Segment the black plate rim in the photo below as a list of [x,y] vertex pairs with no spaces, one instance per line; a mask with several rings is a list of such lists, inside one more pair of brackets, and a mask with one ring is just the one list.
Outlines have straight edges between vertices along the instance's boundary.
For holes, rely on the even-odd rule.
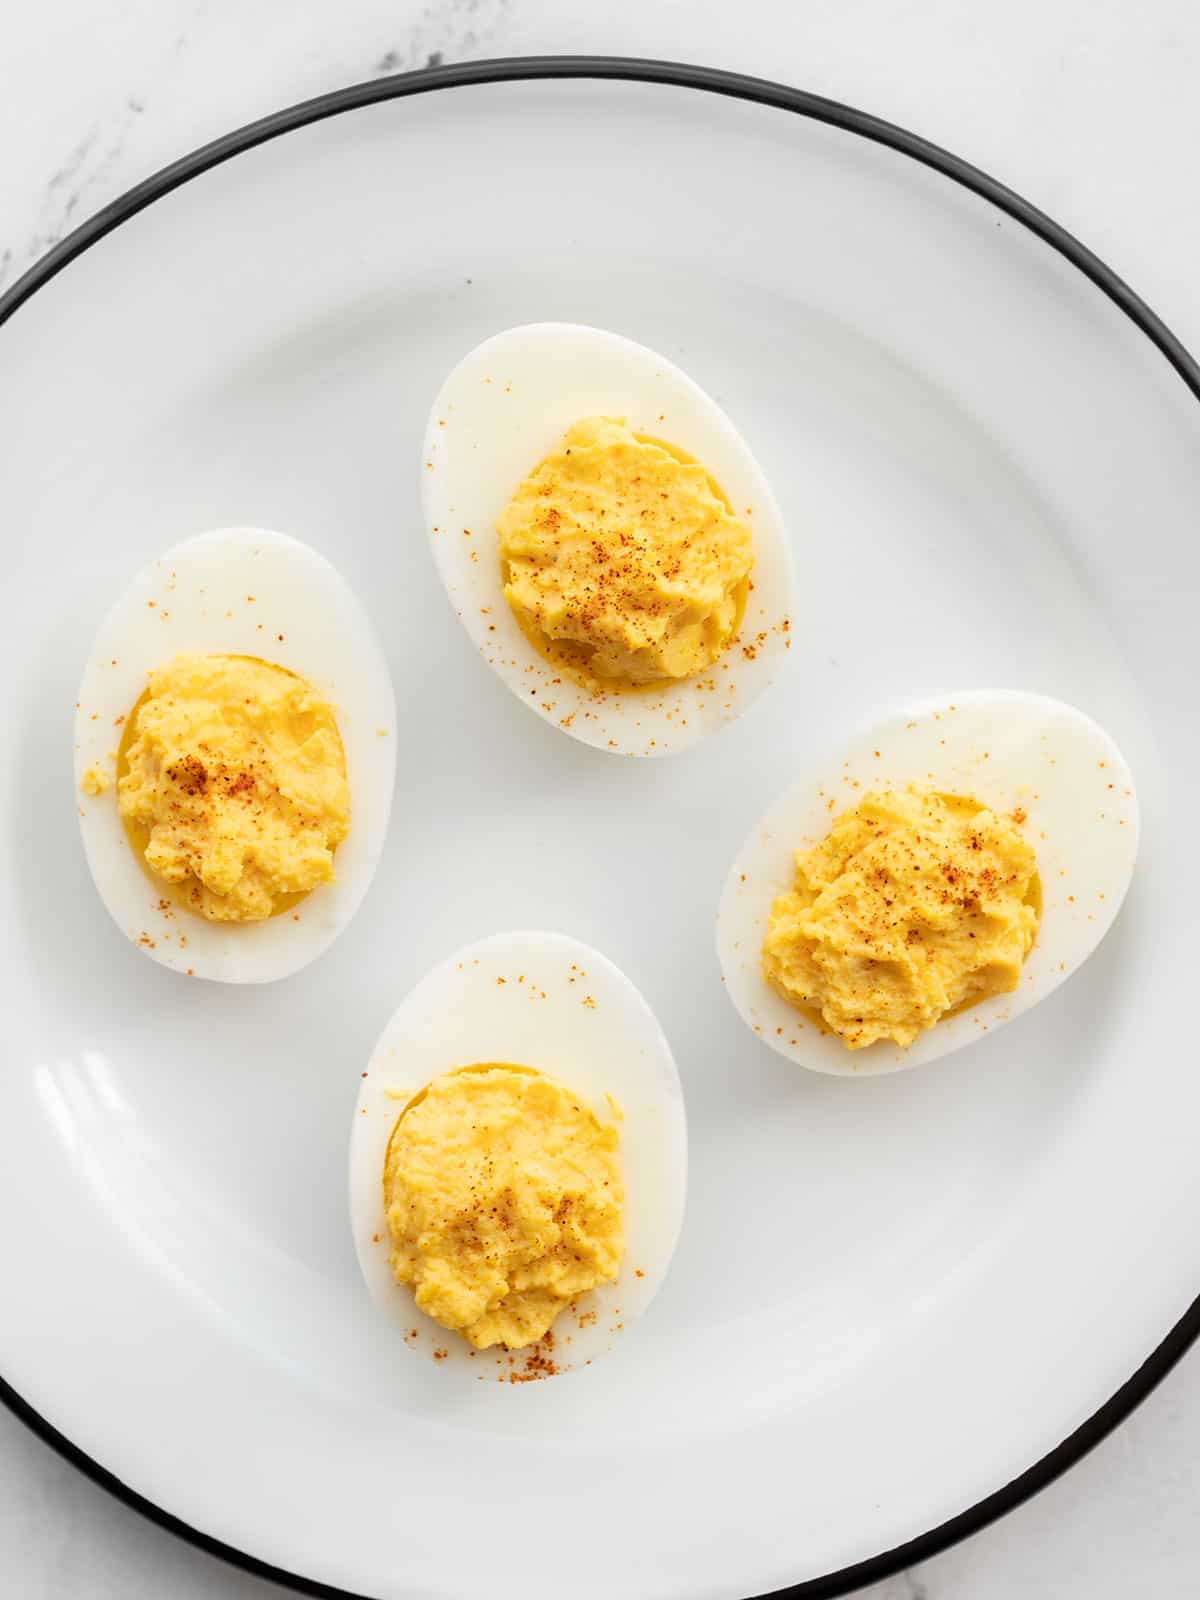
[[[711,67],[651,59],[602,56],[528,56],[446,65],[370,80],[300,102],[230,132],[175,161],[125,192],[58,242],[0,296],[0,327],[62,270],[111,231],[172,190],[241,153],[291,131],[359,107],[447,88],[520,81],[582,79],[636,82],[691,89],[768,106],[848,131],[903,154],[984,198],[1057,251],[1108,297],[1148,338],[1200,402],[1200,365],[1160,318],[1109,266],[1048,215],[973,164],[897,125],[837,101],[779,83]],[[1096,1412],[1031,1467],[965,1511],[909,1541],[837,1571],[759,1596],[756,1600],[833,1600],[933,1557],[1022,1504],[1086,1455],[1142,1402],[1200,1336],[1200,1294],[1134,1374]],[[189,1543],[247,1572],[322,1600],[371,1599],[273,1566],[190,1525],[131,1488],[60,1432],[0,1376],[0,1402],[47,1445],[127,1506]]]

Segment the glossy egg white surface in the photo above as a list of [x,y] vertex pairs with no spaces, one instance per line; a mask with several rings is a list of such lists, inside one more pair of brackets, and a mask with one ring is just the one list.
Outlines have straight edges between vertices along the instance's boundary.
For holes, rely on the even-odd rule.
[[[135,577],[101,624],[84,671],[75,714],[74,772],[82,840],[96,888],[122,934],[158,963],[192,976],[234,983],[265,983],[293,973],[319,955],[348,923],[369,887],[387,832],[395,778],[396,718],[390,675],[366,613],[338,571],[316,551],[287,535],[255,528],[228,528],[197,535],[170,548]],[[335,881],[320,885],[293,909],[262,922],[238,925],[210,922],[164,900],[162,887],[135,857],[118,814],[115,755],[126,720],[146,687],[148,672],[181,653],[249,655],[279,665],[306,679],[334,706],[350,784],[351,830],[334,854]],[[89,796],[79,787],[88,769],[99,769],[111,782],[101,795]]]
[[666,1274],[682,1225],[687,1183],[687,1136],[682,1089],[669,1046],[650,1007],[629,979],[597,950],[558,933],[519,930],[474,942],[439,964],[406,996],[388,1023],[363,1074],[352,1123],[349,1162],[350,1214],[355,1250],[371,1298],[396,1328],[397,1361],[407,1361],[401,1344],[438,1366],[450,1382],[523,1376],[529,1352],[474,1349],[417,1309],[411,1288],[393,1280],[381,1182],[388,1139],[408,1100],[435,1077],[465,1066],[491,1061],[534,1068],[580,1093],[603,1121],[613,1120],[608,1097],[619,1107],[619,1159],[625,1184],[625,1252],[618,1278],[580,1298],[575,1312],[565,1308],[553,1325],[557,1371],[576,1370],[614,1349],[649,1306]]
[[[430,414],[421,469],[424,511],[436,563],[456,613],[480,653],[523,704],[584,743],[627,756],[660,756],[684,750],[743,712],[771,683],[787,653],[793,633],[791,552],[778,506],[749,446],[718,404],[676,366],[652,350],[612,332],[568,323],[541,323],[512,328],[485,341],[464,357],[445,380]],[[524,636],[504,596],[495,524],[519,484],[561,440],[571,424],[595,414],[624,419],[635,433],[651,435],[684,451],[704,467],[750,530],[754,551],[753,586],[738,633],[714,665],[687,679],[630,693],[578,682],[552,667]]]
[[[718,912],[718,949],[726,991],[746,1023],[770,1048],[817,1072],[858,1076],[886,1074],[935,1060],[991,1032],[1047,997],[1087,959],[1114,922],[1131,880],[1138,847],[1138,809],[1132,776],[1116,744],[1094,721],[1070,705],[1037,695],[1014,692],[970,692],[898,710],[801,775],[749,833],[729,873]],[[856,1052],[788,1004],[767,985],[761,970],[761,951],[772,901],[793,886],[795,855],[826,836],[833,816],[853,807],[867,792],[904,788],[911,783],[977,799],[1001,816],[1026,814],[1020,830],[1036,851],[1043,901],[1040,926],[1015,991],[990,997],[924,1031],[907,1050],[884,1040]]]

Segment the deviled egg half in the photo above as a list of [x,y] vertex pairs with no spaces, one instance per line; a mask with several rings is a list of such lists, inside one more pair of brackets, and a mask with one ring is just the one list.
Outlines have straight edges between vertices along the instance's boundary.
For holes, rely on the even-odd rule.
[[395,782],[395,703],[386,664],[363,608],[335,568],[314,550],[283,534],[248,527],[200,534],[169,549],[135,578],[100,627],[83,675],[76,712],[74,760],[83,846],[100,896],[123,934],[157,962],[189,975],[231,982],[265,982],[293,973],[320,954],[347,924],[366,891],[383,848]]
[[618,754],[655,757],[683,750],[744,710],[770,684],[790,644],[793,579],[790,548],[774,497],[746,442],[722,409],[679,368],[646,347],[610,332],[575,324],[545,323],[511,328],[476,347],[449,373],[430,414],[422,467],[425,514],[435,560],[456,613],[485,660],[525,705],[578,740]]
[[888,1073],[932,1061],[989,1033],[1044,999],[1088,958],[1113,923],[1131,881],[1138,847],[1138,810],[1132,775],[1111,737],[1080,710],[1052,699],[1021,692],[970,692],[896,712],[805,771],[750,832],[729,873],[718,914],[717,943],[726,991],[746,1023],[770,1048],[818,1072],[857,1075]]
[[598,952],[561,934],[523,930],[472,943],[432,970],[405,998],[387,1026],[360,1081],[349,1150],[349,1198],[354,1247],[370,1295],[406,1345],[463,1379],[520,1382],[581,1368],[612,1349],[649,1304],[667,1272],[681,1226],[686,1192],[687,1142],[682,1091],[672,1055],[652,1011],[627,977]]

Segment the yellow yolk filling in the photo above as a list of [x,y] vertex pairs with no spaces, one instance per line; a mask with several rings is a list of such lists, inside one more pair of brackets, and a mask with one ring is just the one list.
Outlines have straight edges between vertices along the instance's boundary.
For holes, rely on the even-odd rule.
[[913,787],[903,792],[868,793],[858,805],[836,817],[825,840],[796,856],[794,888],[773,901],[762,951],[764,978],[784,999],[802,1009],[813,1009],[849,1049],[860,1049],[885,1038],[906,1047],[941,1018],[987,996],[1014,990],[1038,929],[1041,899],[1034,852],[1015,826],[969,798]]
[[397,1282],[412,1286],[419,1308],[479,1349],[498,1344],[514,1350],[541,1340],[562,1309],[595,1286],[615,1280],[624,1251],[622,1178],[617,1156],[618,1133],[566,1087],[532,1070],[505,1064],[482,1064],[438,1077],[410,1102],[398,1119],[388,1146],[383,1177],[385,1211],[392,1249],[390,1261]]
[[209,920],[239,923],[263,920],[290,906],[321,883],[333,880],[333,852],[348,833],[350,807],[345,758],[333,709],[306,681],[278,666],[251,657],[182,655],[150,673],[148,689],[130,716],[118,761],[118,807],[132,844],[152,876],[175,901]]
[[659,441],[636,435],[620,420],[595,416],[577,423],[519,487],[497,522],[505,595],[524,631],[551,661],[612,686],[634,686],[684,678],[709,667],[732,641],[743,614],[753,560],[750,536],[704,468]]
[[111,785],[111,778],[105,770],[97,764],[92,764],[83,773],[80,782],[81,791],[90,797],[96,798],[104,794]]

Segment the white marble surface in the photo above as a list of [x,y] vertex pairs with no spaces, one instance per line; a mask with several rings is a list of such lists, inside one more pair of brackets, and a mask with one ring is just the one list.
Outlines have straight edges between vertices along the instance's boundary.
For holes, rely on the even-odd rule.
[[[1200,9],[1190,0],[1016,0],[985,8],[953,0],[644,0],[634,8],[580,0],[287,0],[42,0],[6,15],[0,79],[0,289],[80,220],[141,177],[205,140],[280,105],[381,72],[494,54],[557,51],[603,51],[690,59],[783,78],[889,116],[976,161],[1055,215],[1128,279],[1193,349],[1200,351],[1200,190],[1194,168],[1200,129]],[[872,1600],[1116,1600],[1133,1594],[1171,1600],[1200,1593],[1200,1353],[1193,1352],[1129,1422],[1065,1478],[1006,1520],[932,1561],[867,1592]],[[219,1595],[245,1600],[280,1592],[181,1544],[118,1505],[0,1412],[0,1593],[21,1600],[186,1600]]]

